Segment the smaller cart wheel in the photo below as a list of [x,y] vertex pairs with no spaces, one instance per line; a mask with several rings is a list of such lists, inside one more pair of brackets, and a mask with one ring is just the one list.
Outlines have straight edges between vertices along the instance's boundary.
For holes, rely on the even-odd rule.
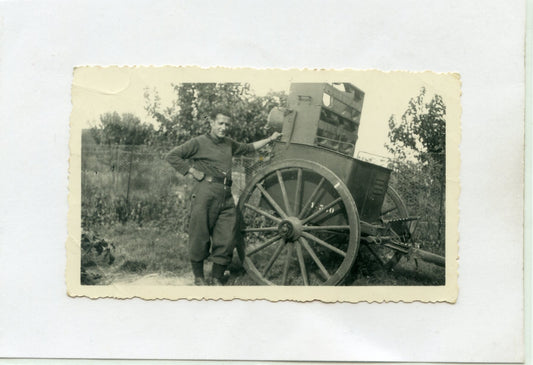
[[[393,188],[389,186],[385,196],[384,202],[381,209],[380,220],[384,221],[388,221],[396,219],[408,218],[408,209],[398,193]],[[370,251],[378,260],[383,267],[387,270],[392,270],[396,265],[402,256],[402,253],[382,245],[368,244],[367,247]]]

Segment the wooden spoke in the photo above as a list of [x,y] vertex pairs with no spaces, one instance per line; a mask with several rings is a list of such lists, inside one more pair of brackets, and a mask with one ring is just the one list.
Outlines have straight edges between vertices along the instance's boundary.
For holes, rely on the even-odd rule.
[[246,253],[247,256],[250,256],[267,247],[277,242],[281,239],[281,236],[277,235],[274,236],[263,243],[261,245]]
[[327,226],[304,226],[303,229],[305,231],[330,230],[349,230],[351,226],[347,225],[329,225]]
[[287,214],[290,216],[292,215],[291,208],[289,202],[287,193],[283,178],[280,170],[277,170],[276,173],[280,187],[281,190],[284,203]]
[[293,245],[289,243],[288,247],[283,270],[281,285],[285,285],[287,280],[289,265],[290,267],[290,262],[292,258],[293,252]]
[[254,232],[274,232],[278,231],[278,227],[259,227],[257,228],[246,228],[241,231],[244,232],[249,233]]
[[302,232],[302,236],[303,236],[321,245],[326,248],[330,249],[332,251],[344,257],[346,256],[346,252],[345,252],[330,244],[311,234],[307,232]]
[[401,241],[401,237],[399,236],[397,232],[395,232],[391,227],[390,231],[396,239]]
[[316,196],[320,190],[320,189],[325,181],[325,177],[322,177],[320,181],[312,193],[309,198],[300,212],[298,216],[300,219],[306,214],[310,207],[312,202],[316,197]]
[[298,167],[297,173],[297,177],[294,202],[293,213],[297,215],[300,211],[301,200],[302,186],[302,169]]
[[387,214],[392,212],[393,211],[397,210],[399,208],[396,206],[394,207],[389,209],[384,212],[381,212],[381,216],[383,216]]
[[271,196],[260,184],[256,184],[256,186],[274,209],[283,219],[287,219],[287,215]]
[[301,244],[306,250],[319,268],[322,273],[327,281],[330,277],[329,273],[320,260],[314,251],[305,238],[301,237],[299,239]]
[[305,263],[304,261],[302,249],[300,244],[299,241],[295,241],[297,255],[301,273],[302,275],[303,281],[305,286],[309,285]]
[[283,240],[274,253],[265,267],[262,273],[262,274],[266,278],[268,273],[279,256],[285,245],[285,241]]
[[305,224],[311,220],[321,215],[326,212],[327,212],[328,209],[335,205],[339,202],[342,201],[342,197],[338,197],[338,198],[334,200],[325,206],[321,209],[309,216],[302,220],[302,224]]
[[272,215],[269,213],[263,210],[248,203],[245,203],[244,206],[266,217],[272,220],[277,223],[281,222],[281,219]]

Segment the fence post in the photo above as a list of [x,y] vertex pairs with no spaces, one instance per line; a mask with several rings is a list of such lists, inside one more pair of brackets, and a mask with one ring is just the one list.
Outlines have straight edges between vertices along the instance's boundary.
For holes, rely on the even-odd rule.
[[112,164],[111,168],[112,172],[112,177],[113,189],[117,189],[119,184],[118,181],[118,177],[120,166],[119,151],[119,147],[116,145],[112,146],[110,146],[110,154],[114,156],[114,160],[112,156]]
[[128,215],[129,213],[129,197],[130,191],[131,173],[132,169],[133,151],[133,147],[132,149],[130,145],[130,152],[129,167],[128,178],[127,187],[126,202],[126,206],[128,210]]

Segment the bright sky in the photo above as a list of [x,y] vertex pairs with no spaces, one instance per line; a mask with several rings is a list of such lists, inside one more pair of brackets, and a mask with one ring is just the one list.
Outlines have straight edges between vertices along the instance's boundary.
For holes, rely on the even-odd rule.
[[428,95],[441,94],[446,105],[458,98],[457,79],[450,74],[366,71],[318,71],[231,69],[209,69],[166,67],[82,67],[75,70],[73,84],[73,106],[72,121],[84,128],[97,124],[100,115],[107,112],[132,113],[144,121],[154,123],[144,109],[145,104],[144,93],[145,88],[158,90],[163,107],[170,106],[176,95],[171,87],[171,83],[190,82],[248,82],[257,95],[263,95],[270,91],[288,91],[291,82],[350,82],[365,92],[365,96],[356,150],[356,154],[361,151],[384,156],[388,155],[384,145],[388,140],[388,118],[394,113],[399,119],[407,107],[409,99],[417,95],[422,87],[426,87]]

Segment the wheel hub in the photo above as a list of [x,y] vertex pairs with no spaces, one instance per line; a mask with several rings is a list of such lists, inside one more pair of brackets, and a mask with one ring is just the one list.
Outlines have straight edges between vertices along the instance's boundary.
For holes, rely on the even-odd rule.
[[300,237],[303,227],[299,218],[293,217],[289,217],[278,224],[278,232],[281,237],[291,241],[297,240]]

